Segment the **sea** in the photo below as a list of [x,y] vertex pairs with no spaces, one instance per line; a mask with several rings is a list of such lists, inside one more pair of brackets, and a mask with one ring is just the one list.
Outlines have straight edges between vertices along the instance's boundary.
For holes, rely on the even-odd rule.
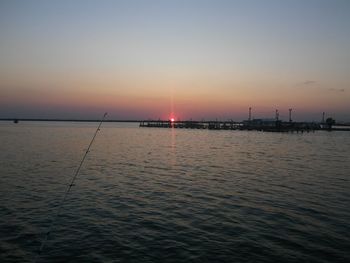
[[[318,262],[350,262],[350,131],[319,131],[307,133],[274,133],[254,131],[225,131],[158,128],[140,128],[137,123],[103,123],[59,214],[55,216],[64,194],[84,155],[99,123],[77,122],[22,122],[16,123],[1,121],[0,126],[0,262],[80,262]],[[37,254],[53,219],[53,226],[41,254]]]

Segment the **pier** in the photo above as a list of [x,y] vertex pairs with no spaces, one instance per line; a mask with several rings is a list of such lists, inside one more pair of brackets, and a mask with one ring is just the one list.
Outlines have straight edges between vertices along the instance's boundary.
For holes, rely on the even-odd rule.
[[250,130],[272,132],[295,132],[299,133],[308,132],[313,132],[316,130],[321,130],[321,125],[316,123],[302,122],[287,122],[271,120],[255,119],[240,122],[232,121],[182,121],[160,120],[145,120],[140,122],[140,127],[159,128],[168,128],[191,129],[198,129],[221,130]]
[[233,120],[227,121],[192,121],[194,120],[183,121],[171,119],[167,120],[145,120],[140,122],[140,127],[159,128],[169,128],[192,129],[226,130],[238,130],[274,132],[297,132],[295,133],[313,132],[317,130],[336,131],[350,131],[350,123],[336,123],[334,119],[329,117],[325,120],[325,112],[322,113],[322,122],[296,122],[292,120],[292,108],[288,109],[289,117],[289,121],[282,121],[280,118],[280,114],[278,109],[275,110],[275,118],[259,118],[261,119],[252,118],[252,108],[249,106],[248,113],[248,119],[243,121],[238,122]]
[[175,121],[167,120],[169,121],[163,120],[148,120],[146,121],[141,121],[140,123],[140,127],[146,127],[167,128],[172,128],[193,129],[212,129],[223,130],[221,129],[228,130],[234,130],[238,129],[241,124],[241,123],[237,122],[233,122],[229,121],[225,122],[217,121]]

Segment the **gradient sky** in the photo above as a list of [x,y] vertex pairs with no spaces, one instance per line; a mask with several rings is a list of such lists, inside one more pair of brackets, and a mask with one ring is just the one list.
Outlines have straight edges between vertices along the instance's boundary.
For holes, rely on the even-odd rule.
[[253,107],[253,117],[273,117],[276,108],[280,109],[280,117],[287,119],[288,108],[294,108],[294,120],[320,120],[323,111],[337,120],[350,121],[350,0],[244,0],[240,1],[228,0],[179,0],[71,1],[34,1],[0,0],[0,118],[11,117],[68,118],[98,118],[107,110],[111,119],[169,118],[170,114],[179,119],[230,119],[241,120],[247,117],[248,107]]

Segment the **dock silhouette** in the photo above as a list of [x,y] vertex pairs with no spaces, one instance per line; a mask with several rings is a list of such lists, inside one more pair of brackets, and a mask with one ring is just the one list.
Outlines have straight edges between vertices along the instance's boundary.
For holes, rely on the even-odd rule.
[[292,108],[289,109],[289,117],[288,121],[280,121],[278,108],[275,111],[275,118],[262,118],[258,119],[252,118],[252,108],[249,107],[248,119],[241,121],[217,121],[219,120],[211,121],[199,121],[187,120],[183,121],[170,119],[168,120],[144,120],[140,122],[140,127],[159,128],[168,128],[191,129],[227,130],[238,130],[276,132],[289,132],[293,133],[313,132],[317,130],[338,131],[350,131],[350,126],[345,125],[341,125],[341,127],[333,128],[337,124],[333,118],[327,118],[325,121],[325,115],[324,111],[320,122],[297,122],[292,120]]
[[290,122],[276,121],[261,119],[254,119],[250,121],[235,122],[237,121],[182,121],[160,120],[145,120],[140,122],[140,127],[159,128],[167,128],[190,129],[197,129],[220,130],[250,130],[272,132],[313,132],[316,130],[320,130],[322,129],[321,125],[316,123],[310,122]]

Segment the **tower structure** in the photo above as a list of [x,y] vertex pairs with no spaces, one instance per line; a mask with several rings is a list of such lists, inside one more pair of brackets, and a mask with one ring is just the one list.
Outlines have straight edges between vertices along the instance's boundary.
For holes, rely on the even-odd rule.
[[289,122],[292,122],[292,108],[290,108],[289,111]]
[[325,123],[325,112],[323,112],[322,117],[322,123]]

